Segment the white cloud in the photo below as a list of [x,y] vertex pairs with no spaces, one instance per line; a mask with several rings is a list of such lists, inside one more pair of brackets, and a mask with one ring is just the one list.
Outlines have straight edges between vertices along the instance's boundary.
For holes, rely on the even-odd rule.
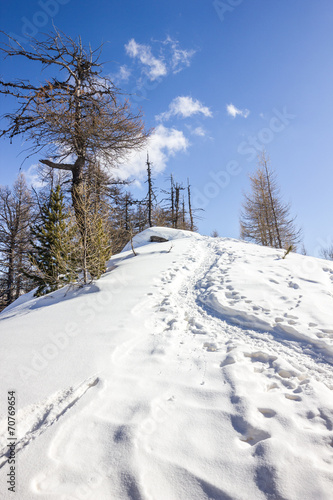
[[[46,175],[51,169],[43,164],[38,163],[36,164],[32,164],[27,168],[21,171],[25,177],[28,186],[38,190],[44,187],[48,184],[49,180]],[[53,169],[54,175],[54,183],[63,182],[66,178],[67,180],[71,179],[71,172],[59,169]],[[71,162],[70,156],[69,158],[69,162]]]
[[174,74],[180,72],[185,67],[189,67],[192,58],[196,52],[195,50],[188,50],[180,49],[178,41],[172,39],[168,36],[164,43],[165,44],[169,44],[171,47],[171,67]]
[[114,77],[114,81],[117,82],[123,82],[127,83],[131,75],[131,71],[126,65],[122,65],[124,66],[121,66],[118,72]]
[[228,115],[232,116],[234,118],[238,115],[242,116],[245,118],[247,118],[249,116],[250,112],[248,109],[241,110],[237,108],[232,104],[231,103],[226,106],[226,107]]
[[146,173],[146,165],[147,151],[149,151],[149,156],[153,166],[153,171],[156,173],[161,173],[166,168],[169,158],[174,156],[178,153],[185,152],[189,146],[189,140],[184,136],[183,132],[174,128],[168,128],[161,124],[158,125],[149,139],[145,150],[139,152],[134,154],[115,171],[114,173],[122,179],[126,179],[131,176],[133,176],[139,179],[144,177]]
[[188,96],[179,96],[172,101],[169,106],[169,110],[161,114],[156,117],[157,120],[168,120],[173,116],[177,116],[183,118],[188,118],[192,116],[197,114],[201,114],[207,117],[212,117],[212,113],[209,108],[205,106],[198,100],[194,100]]
[[160,77],[167,75],[167,67],[164,62],[162,58],[158,59],[152,54],[151,47],[147,45],[139,44],[132,38],[125,47],[127,54],[132,58],[138,58],[142,64],[146,67],[146,74],[151,80],[155,80]]
[[203,128],[199,126],[200,127],[196,127],[194,130],[193,129],[191,133],[194,135],[201,137],[205,137],[206,136],[206,132]]
[[27,169],[23,170],[23,172],[25,176],[27,184],[30,188],[30,185],[36,189],[41,189],[45,184],[41,178],[40,172],[38,171],[40,166],[39,164],[32,164]]
[[131,69],[126,65],[121,65],[118,71],[119,72],[113,73],[108,75],[112,81],[114,85],[118,86],[124,83],[128,83],[129,80],[132,73]]
[[126,53],[133,59],[139,60],[143,67],[143,73],[148,76],[149,79],[153,81],[165,76],[172,72],[174,74],[178,73],[185,68],[190,66],[192,58],[196,52],[195,50],[188,50],[180,48],[178,41],[167,37],[165,41],[154,41],[154,45],[159,44],[159,55],[157,58],[153,53],[152,47],[151,45],[137,43],[133,37],[125,46]]

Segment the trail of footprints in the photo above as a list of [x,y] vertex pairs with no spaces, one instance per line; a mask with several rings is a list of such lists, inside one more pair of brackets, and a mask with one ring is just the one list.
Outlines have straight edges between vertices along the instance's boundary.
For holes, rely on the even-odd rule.
[[[160,291],[161,301],[156,304],[156,311],[161,314],[161,323],[164,323],[163,334],[172,334],[175,329],[180,337],[180,345],[187,343],[188,348],[195,349],[199,347],[210,356],[220,356],[223,351],[225,356],[219,365],[220,369],[224,369],[238,362],[233,352],[236,346],[233,341],[227,340],[217,333],[216,326],[216,320],[212,322],[211,329],[207,332],[207,314],[204,322],[200,320],[200,313],[195,305],[195,294],[206,294],[211,292],[223,290],[230,306],[234,306],[241,301],[251,307],[254,313],[258,311],[271,314],[270,310],[253,305],[251,300],[234,290],[230,280],[229,271],[234,260],[234,256],[226,251],[220,251],[217,258],[219,271],[215,268],[213,278],[206,272],[202,271],[193,285],[191,307],[187,308],[189,315],[185,313],[184,317],[175,317],[175,311],[179,312],[181,308],[175,307],[174,280],[180,271],[186,273],[190,271],[189,266],[180,264],[174,260],[175,267],[164,274],[161,279],[162,284],[173,289],[170,294],[164,286]],[[283,366],[277,356],[260,350],[245,351],[240,354],[239,349],[237,353],[255,372],[263,375],[262,379],[265,383],[262,394],[276,392],[278,396],[282,397],[294,404],[302,401],[304,390],[311,386],[310,380],[305,372],[291,366]],[[251,446],[271,437],[270,433],[249,423],[240,414],[231,416],[232,426],[240,435],[240,441]],[[319,410],[307,413],[306,420],[312,428],[314,424],[320,426],[329,431],[333,431],[333,417]],[[277,418],[277,411],[264,405],[257,408],[258,412],[264,420]],[[274,318],[276,323],[286,322],[290,325],[297,325],[299,317],[288,312],[279,317]],[[288,286],[296,290],[300,288],[290,275],[288,279]],[[303,295],[298,295],[295,299],[295,304],[290,310],[298,309]],[[333,283],[333,271],[329,269],[323,269],[328,272]],[[323,336],[331,336],[333,332],[324,332]],[[237,411],[238,399],[235,397],[234,404]],[[309,328],[317,328],[316,324],[310,323]],[[279,284],[275,279],[269,279],[272,283]],[[186,293],[179,294],[184,301]],[[192,257],[189,262],[193,263],[197,260]],[[193,342],[189,344],[189,333]],[[333,438],[329,443],[333,448]],[[321,333],[316,333],[319,338]]]
[[333,270],[329,268],[325,267],[324,269],[323,267],[323,271],[329,273],[329,276],[330,280],[332,283],[333,285]]
[[[300,371],[296,368],[282,366],[277,356],[262,351],[244,352],[240,353],[252,364],[254,372],[265,374],[266,384],[262,392],[276,392],[276,397],[283,396],[292,402],[298,402],[302,401],[302,394],[304,390],[311,388],[311,382],[305,373]],[[306,429],[313,432],[317,428],[321,436],[323,430],[329,431],[330,436],[323,437],[323,442],[333,448],[333,438],[331,434],[333,427],[333,411],[326,409],[318,409],[315,411],[307,411],[303,419],[303,424],[308,422]],[[234,416],[232,419],[234,429],[241,434],[240,440],[252,446],[263,440],[267,439],[271,437],[270,433],[265,430],[254,427],[241,416]],[[241,357],[239,351],[237,356],[233,356],[232,352],[236,347],[230,340],[226,356],[220,365],[221,369],[237,362],[237,358]],[[271,408],[258,406],[257,411],[266,419],[271,419],[277,416],[277,411]],[[240,398],[235,398],[236,408]]]
[[[235,258],[231,253],[220,251],[216,263],[216,268],[214,268],[214,275],[206,277],[201,281],[199,291],[203,298],[207,297],[210,293],[219,292],[224,294],[225,300],[228,306],[235,307],[240,306],[240,310],[244,310],[257,317],[263,315],[267,317],[272,316],[276,305],[272,303],[272,307],[267,308],[253,304],[251,300],[234,289],[232,285],[229,272],[233,263]],[[293,300],[293,304],[288,306],[289,312],[277,313],[274,319],[275,324],[283,326],[283,324],[295,327],[301,326],[297,313],[297,309],[302,303],[303,294],[296,295]],[[308,329],[313,332],[316,337],[320,339],[333,339],[333,329],[319,329],[317,324],[313,322],[308,322]],[[287,278],[282,276],[280,278],[286,282],[289,288],[292,288],[297,291],[300,287],[293,276],[290,273]],[[329,273],[331,282],[333,283],[333,270],[323,267],[323,271]],[[280,282],[272,278],[268,278],[268,281],[273,284],[280,285]],[[291,297],[280,296],[282,303]]]

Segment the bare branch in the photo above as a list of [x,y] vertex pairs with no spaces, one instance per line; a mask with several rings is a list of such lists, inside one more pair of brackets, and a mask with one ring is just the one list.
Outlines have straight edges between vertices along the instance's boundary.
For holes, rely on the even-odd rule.
[[44,160],[40,159],[40,163],[44,164],[52,168],[64,170],[71,171],[73,170],[73,166],[72,164],[56,163],[52,161],[48,160]]

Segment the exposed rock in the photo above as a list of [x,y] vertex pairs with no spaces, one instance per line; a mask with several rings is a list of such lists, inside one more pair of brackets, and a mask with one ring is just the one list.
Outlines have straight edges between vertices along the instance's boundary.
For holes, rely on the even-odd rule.
[[153,235],[153,236],[150,237],[150,242],[165,242],[169,241],[168,239],[158,236]]

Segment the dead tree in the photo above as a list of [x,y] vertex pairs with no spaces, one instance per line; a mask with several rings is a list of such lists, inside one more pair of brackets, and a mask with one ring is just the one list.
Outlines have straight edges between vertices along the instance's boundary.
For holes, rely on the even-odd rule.
[[182,200],[182,225],[185,230],[186,227],[186,216],[185,203],[185,199],[183,195]]
[[148,191],[147,196],[148,216],[148,223],[149,227],[153,226],[152,218],[153,208],[153,199],[155,199],[156,198],[153,190],[153,185],[151,171],[151,163],[149,160],[149,155],[147,151],[147,163],[146,161],[147,169],[147,175]]
[[171,185],[170,189],[171,207],[171,221],[172,227],[175,227],[175,204],[174,183],[172,173],[170,177]]
[[35,216],[33,208],[33,200],[30,192],[27,187],[24,177],[21,173],[14,185],[12,190],[7,187],[0,187],[0,264],[1,284],[0,289],[1,301],[4,306],[7,306],[30,288],[24,276],[24,271],[29,267],[28,260],[28,253],[30,249],[30,227],[34,220]]
[[181,184],[176,183],[174,186],[175,196],[174,215],[174,227],[178,229],[179,219],[181,215],[180,212],[180,191],[184,190],[184,189]]
[[192,209],[191,200],[191,193],[189,179],[187,179],[188,185],[187,183],[188,199],[188,209],[190,221],[190,230],[193,231],[194,231],[194,222]]
[[13,113],[7,113],[3,116],[9,123],[0,135],[8,137],[10,141],[18,135],[24,135],[31,143],[32,154],[37,153],[44,154],[40,162],[54,169],[69,171],[72,177],[72,201],[78,225],[84,217],[80,210],[83,187],[86,179],[88,165],[97,159],[105,166],[114,165],[127,156],[130,151],[139,149],[144,145],[149,134],[144,128],[141,112],[132,112],[128,100],[124,99],[120,90],[116,88],[110,79],[101,75],[102,66],[99,62],[101,47],[95,50],[85,48],[82,44],[81,39],[75,40],[57,30],[45,36],[43,40],[32,39],[28,51],[14,38],[5,34],[9,39],[9,44],[3,44],[0,50],[8,57],[20,57],[41,64],[43,69],[54,69],[55,77],[38,86],[24,80],[16,81],[5,81],[0,78],[0,93],[11,96],[17,100],[17,106]]

